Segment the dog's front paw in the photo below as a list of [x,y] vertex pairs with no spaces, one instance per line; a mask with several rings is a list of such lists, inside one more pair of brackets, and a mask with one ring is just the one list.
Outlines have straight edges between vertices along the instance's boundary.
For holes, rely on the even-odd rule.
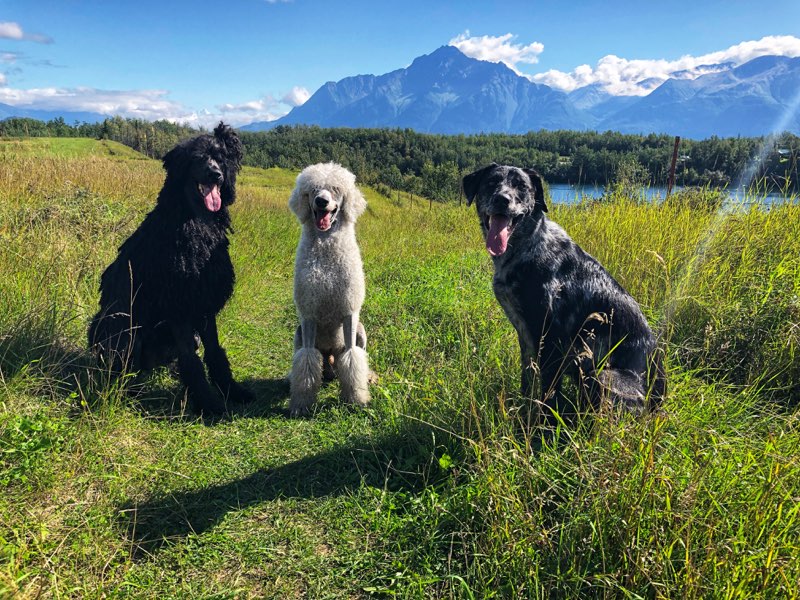
[[301,348],[294,354],[292,370],[290,377],[290,390],[289,411],[292,416],[301,416],[309,414],[314,404],[321,383],[323,356],[316,348]]
[[290,417],[307,417],[311,415],[316,399],[316,392],[309,390],[299,390],[295,389],[290,392],[289,407],[288,405]]
[[196,413],[207,416],[212,415],[221,415],[227,412],[226,406],[221,397],[209,388],[208,390],[196,391],[198,390],[190,391],[191,406]]
[[369,406],[371,399],[371,394],[367,391],[359,391],[345,398],[346,401],[357,407],[362,408],[366,408]]
[[370,393],[368,387],[369,373],[367,353],[362,348],[354,347],[341,354],[338,364],[338,373],[341,384],[341,396],[344,401],[360,407],[368,407],[370,400]]
[[305,418],[311,416],[311,406],[289,406],[289,414],[291,418]]

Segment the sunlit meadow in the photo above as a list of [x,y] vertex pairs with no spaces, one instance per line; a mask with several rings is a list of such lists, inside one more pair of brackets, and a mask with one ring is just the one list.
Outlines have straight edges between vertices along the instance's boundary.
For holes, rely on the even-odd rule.
[[237,275],[236,294],[220,315],[220,334],[237,377],[251,387],[258,400],[221,420],[203,421],[187,410],[183,389],[170,369],[113,380],[95,366],[85,349],[85,326],[97,307],[99,277],[120,244],[151,208],[164,176],[160,165],[119,145],[85,140],[0,141],[0,595],[19,597],[428,597],[791,598],[800,590],[800,356],[800,207],[796,204],[716,210],[685,196],[652,205],[617,196],[598,203],[551,207],[550,214],[631,292],[668,345],[669,393],[661,413],[637,420],[613,415],[588,415],[575,427],[545,440],[519,423],[517,339],[491,292],[491,268],[472,209],[365,191],[370,207],[357,226],[369,287],[364,309],[372,368],[379,374],[371,408],[357,411],[338,403],[338,383],[325,387],[313,418],[292,420],[285,412],[295,316],[291,296],[293,261],[299,230],[286,205],[295,172],[245,168],[233,213],[232,253]]

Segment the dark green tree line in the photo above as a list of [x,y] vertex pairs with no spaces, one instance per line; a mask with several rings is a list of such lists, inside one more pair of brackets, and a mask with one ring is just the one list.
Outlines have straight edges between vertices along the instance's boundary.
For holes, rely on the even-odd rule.
[[45,122],[28,118],[11,118],[0,122],[0,136],[19,137],[83,137],[116,141],[132,148],[152,158],[160,158],[179,141],[197,134],[197,129],[163,120],[154,122],[138,119],[126,119],[119,117],[109,118],[99,123],[76,123],[70,126],[61,117]]
[[[352,170],[361,181],[383,190],[399,189],[441,201],[452,201],[460,198],[460,180],[463,174],[492,161],[537,168],[548,182],[606,185],[615,180],[618,172],[633,165],[641,171],[643,183],[658,186],[666,185],[675,138],[663,134],[633,135],[614,132],[574,131],[541,131],[518,135],[503,134],[445,135],[421,134],[409,129],[322,128],[315,126],[279,126],[266,132],[240,132],[245,148],[245,164],[267,168],[274,166],[298,170],[309,164],[334,160]],[[800,158],[800,137],[788,133],[769,140],[762,138],[710,138],[706,140],[681,140],[677,177],[678,184],[725,187],[736,183],[740,175],[757,155],[755,179],[768,188],[798,190],[798,162]],[[149,121],[113,117],[96,124],[80,123],[69,125],[59,118],[46,122],[22,118],[13,118],[0,122],[0,136],[22,136],[89,137],[118,141],[154,158],[159,158],[177,142],[198,133],[198,129],[165,121]]]
[[[548,182],[608,185],[625,165],[638,165],[646,175],[644,184],[666,186],[675,138],[667,135],[632,135],[612,132],[542,131],[522,135],[486,134],[465,136],[421,134],[408,129],[325,129],[314,126],[280,126],[270,131],[253,133],[243,132],[247,164],[264,167],[277,166],[298,169],[312,162],[334,160],[350,168],[362,181],[417,193],[439,200],[453,200],[459,197],[459,187],[451,183],[472,169],[494,162],[536,167]],[[800,158],[800,137],[785,134],[772,141],[761,138],[712,138],[700,141],[681,140],[676,178],[680,184],[725,187],[733,184],[766,143],[767,148],[754,176],[772,188],[798,190],[797,162]]]

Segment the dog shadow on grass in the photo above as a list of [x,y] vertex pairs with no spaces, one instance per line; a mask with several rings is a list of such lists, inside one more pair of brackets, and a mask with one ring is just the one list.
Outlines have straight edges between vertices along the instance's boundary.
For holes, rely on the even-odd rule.
[[140,391],[132,390],[131,397],[134,409],[144,417],[158,420],[173,421],[194,421],[199,419],[203,424],[211,426],[228,421],[236,417],[250,418],[288,415],[285,405],[289,395],[289,382],[284,378],[258,378],[244,379],[239,382],[253,394],[253,400],[245,403],[227,402],[227,413],[220,415],[199,415],[193,411],[184,386],[180,382],[176,371],[166,382],[156,383],[152,377],[148,380],[146,375],[141,376],[145,383]]
[[40,332],[39,331],[0,333],[0,378],[7,382],[20,377],[28,378],[30,388],[38,394],[66,401],[76,417],[87,411],[96,411],[113,404],[125,405],[144,418],[169,421],[194,421],[199,418],[206,425],[213,425],[238,417],[264,417],[288,414],[284,407],[289,396],[289,383],[284,377],[243,379],[241,383],[254,395],[254,401],[247,403],[227,403],[228,412],[223,415],[206,415],[198,417],[187,400],[185,386],[181,383],[175,367],[160,368],[153,371],[117,376],[105,371],[85,347]]
[[[144,417],[160,420],[197,420],[198,416],[187,401],[185,386],[180,381],[176,364],[151,371],[117,376],[105,370],[87,348],[68,339],[53,324],[32,322],[21,319],[0,330],[0,379],[5,382],[20,378],[28,378],[30,388],[40,394],[66,401],[77,416],[87,410],[92,412],[117,403],[127,406]],[[229,403],[227,415],[202,417],[202,423],[213,425],[236,416],[257,417],[286,414],[284,407],[289,396],[289,382],[284,377],[243,379],[241,383],[254,395],[254,401],[245,404]]]
[[162,548],[185,541],[189,536],[201,534],[221,521],[226,514],[271,501],[291,498],[314,499],[349,493],[363,485],[384,490],[418,493],[426,486],[439,481],[446,476],[435,455],[435,439],[427,425],[416,423],[394,434],[375,438],[365,437],[345,445],[272,468],[260,469],[245,477],[229,482],[197,489],[171,493],[145,501],[121,506],[119,512],[123,534],[132,546],[134,560],[148,560]]
[[91,364],[91,358],[84,349],[57,334],[44,325],[22,321],[7,329],[0,331],[0,375],[6,383],[17,377],[30,375],[41,383],[45,379],[44,386],[50,385],[55,391],[63,389],[68,393],[73,391],[75,379],[74,375]]

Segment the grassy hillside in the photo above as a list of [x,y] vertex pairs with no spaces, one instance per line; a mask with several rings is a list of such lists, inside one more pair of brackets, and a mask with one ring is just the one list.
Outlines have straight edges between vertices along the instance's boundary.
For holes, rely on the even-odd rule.
[[800,584],[800,425],[794,403],[800,396],[800,206],[717,214],[677,202],[652,207],[623,201],[590,207],[553,207],[550,213],[639,299],[647,315],[669,336],[670,390],[663,414],[637,421],[599,414],[545,446],[517,425],[517,338],[491,293],[491,268],[471,208],[390,201],[366,189],[369,207],[358,228],[369,283],[364,312],[372,366],[380,375],[371,409],[358,412],[338,404],[336,383],[326,387],[312,419],[290,420],[285,412],[295,319],[290,284],[299,229],[286,206],[295,173],[245,168],[233,214],[237,291],[220,316],[220,334],[236,374],[259,398],[227,419],[203,422],[186,411],[182,388],[169,369],[114,384],[94,369],[85,352],[85,328],[97,305],[99,274],[150,208],[164,177],[159,162],[88,153],[10,150],[2,140],[0,170],[0,596],[37,597],[468,597],[796,598]]
[[40,138],[0,138],[0,152],[5,157],[9,155],[19,156],[48,157],[56,156],[73,158],[88,157],[113,157],[121,159],[139,159],[146,160],[145,156],[123,144],[106,139],[100,140],[81,138],[67,138],[44,137]]

